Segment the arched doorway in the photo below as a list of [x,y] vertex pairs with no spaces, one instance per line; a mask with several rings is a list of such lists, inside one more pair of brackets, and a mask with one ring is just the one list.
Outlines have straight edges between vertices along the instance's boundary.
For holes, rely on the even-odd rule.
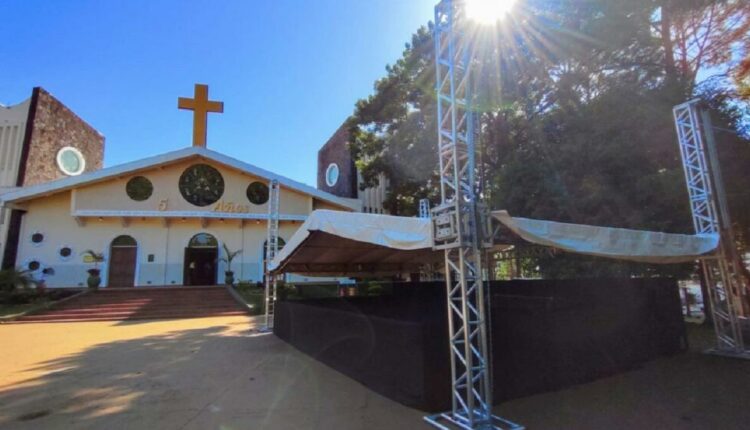
[[137,256],[137,242],[133,237],[126,235],[121,235],[112,240],[110,248],[108,283],[108,287],[133,287],[135,284],[135,279]]
[[206,233],[199,233],[191,238],[185,251],[184,266],[184,285],[190,285],[194,286],[203,285],[216,285],[218,269],[218,242],[213,235]]

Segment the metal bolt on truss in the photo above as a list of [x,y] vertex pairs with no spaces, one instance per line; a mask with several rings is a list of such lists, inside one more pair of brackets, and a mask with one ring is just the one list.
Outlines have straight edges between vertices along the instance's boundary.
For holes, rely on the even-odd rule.
[[264,331],[272,331],[274,322],[274,313],[277,295],[277,276],[268,270],[268,265],[276,256],[278,252],[279,236],[279,211],[280,189],[278,181],[274,179],[269,184],[268,218],[266,247],[265,286],[265,320]]
[[718,250],[712,255],[701,260],[704,277],[709,295],[709,300],[717,342],[716,348],[707,352],[750,359],[750,350],[746,349],[742,326],[748,322],[748,279],[742,275],[742,261],[736,248],[732,226],[709,113],[700,109],[698,99],[674,107],[673,111],[695,230],[697,234],[718,234],[720,238]]
[[487,213],[476,192],[474,149],[474,114],[472,110],[471,51],[469,40],[459,30],[463,15],[463,0],[442,0],[435,8],[434,40],[435,44],[439,163],[441,204],[432,210],[434,248],[444,250],[452,385],[452,408],[450,412],[424,417],[427,422],[440,429],[522,429],[518,425],[492,415],[492,399],[491,366],[488,347],[489,293],[483,278],[483,242],[488,230],[484,226]]

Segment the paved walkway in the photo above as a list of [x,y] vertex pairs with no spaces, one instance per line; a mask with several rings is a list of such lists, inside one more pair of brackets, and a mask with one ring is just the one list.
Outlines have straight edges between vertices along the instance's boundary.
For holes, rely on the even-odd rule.
[[0,326],[0,429],[354,429],[413,429],[420,426],[421,413],[402,406],[371,392],[359,384],[294,350],[273,336],[250,333],[255,320],[248,317],[231,317],[113,323],[102,322],[8,325]]
[[[231,317],[149,321],[0,325],[0,429],[253,429],[343,429],[429,429],[421,420],[422,413],[402,406],[367,390],[363,386],[298,352],[271,335],[254,334],[255,319],[242,316]],[[641,369],[557,392],[512,401],[500,406],[499,413],[533,429],[733,429],[750,428],[750,410],[746,403],[750,374],[750,362],[690,353],[649,363]],[[697,345],[710,335],[710,329],[698,332]]]

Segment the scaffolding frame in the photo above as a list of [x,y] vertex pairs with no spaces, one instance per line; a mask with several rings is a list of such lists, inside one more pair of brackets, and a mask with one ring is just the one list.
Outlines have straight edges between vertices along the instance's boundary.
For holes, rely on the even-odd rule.
[[701,260],[704,281],[708,291],[710,308],[716,337],[716,347],[707,351],[715,354],[750,359],[750,350],[746,349],[742,328],[743,322],[747,323],[748,309],[748,281],[742,274],[742,261],[736,246],[710,115],[709,111],[701,109],[699,100],[693,100],[674,107],[673,112],[694,225],[696,234],[718,234],[720,239],[717,252]]
[[522,429],[522,427],[492,414],[491,364],[488,346],[489,300],[489,289],[483,278],[486,241],[491,241],[489,210],[482,203],[475,176],[475,116],[472,108],[473,96],[471,63],[473,59],[471,40],[461,32],[461,24],[464,19],[464,0],[442,0],[435,8],[434,41],[435,45],[438,145],[441,203],[432,210],[432,232],[435,250],[444,250],[452,387],[452,410],[444,413],[425,417],[426,421],[437,428],[488,429]]
[[425,219],[430,218],[430,200],[425,198],[426,199],[420,199],[419,202],[419,218]]
[[274,179],[269,182],[268,218],[267,229],[267,237],[265,249],[266,257],[265,262],[265,321],[263,331],[272,331],[274,323],[274,314],[277,295],[277,276],[269,271],[268,267],[270,262],[275,258],[278,253],[279,233],[279,217],[280,195],[280,188],[278,180]]

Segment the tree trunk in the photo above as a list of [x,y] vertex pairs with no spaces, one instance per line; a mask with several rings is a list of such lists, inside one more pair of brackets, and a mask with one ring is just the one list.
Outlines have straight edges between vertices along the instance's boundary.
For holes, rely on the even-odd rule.
[[677,81],[677,71],[674,56],[674,52],[673,41],[671,36],[672,18],[672,9],[667,0],[662,4],[661,11],[661,39],[664,52],[664,64],[667,81],[669,83],[673,83]]

